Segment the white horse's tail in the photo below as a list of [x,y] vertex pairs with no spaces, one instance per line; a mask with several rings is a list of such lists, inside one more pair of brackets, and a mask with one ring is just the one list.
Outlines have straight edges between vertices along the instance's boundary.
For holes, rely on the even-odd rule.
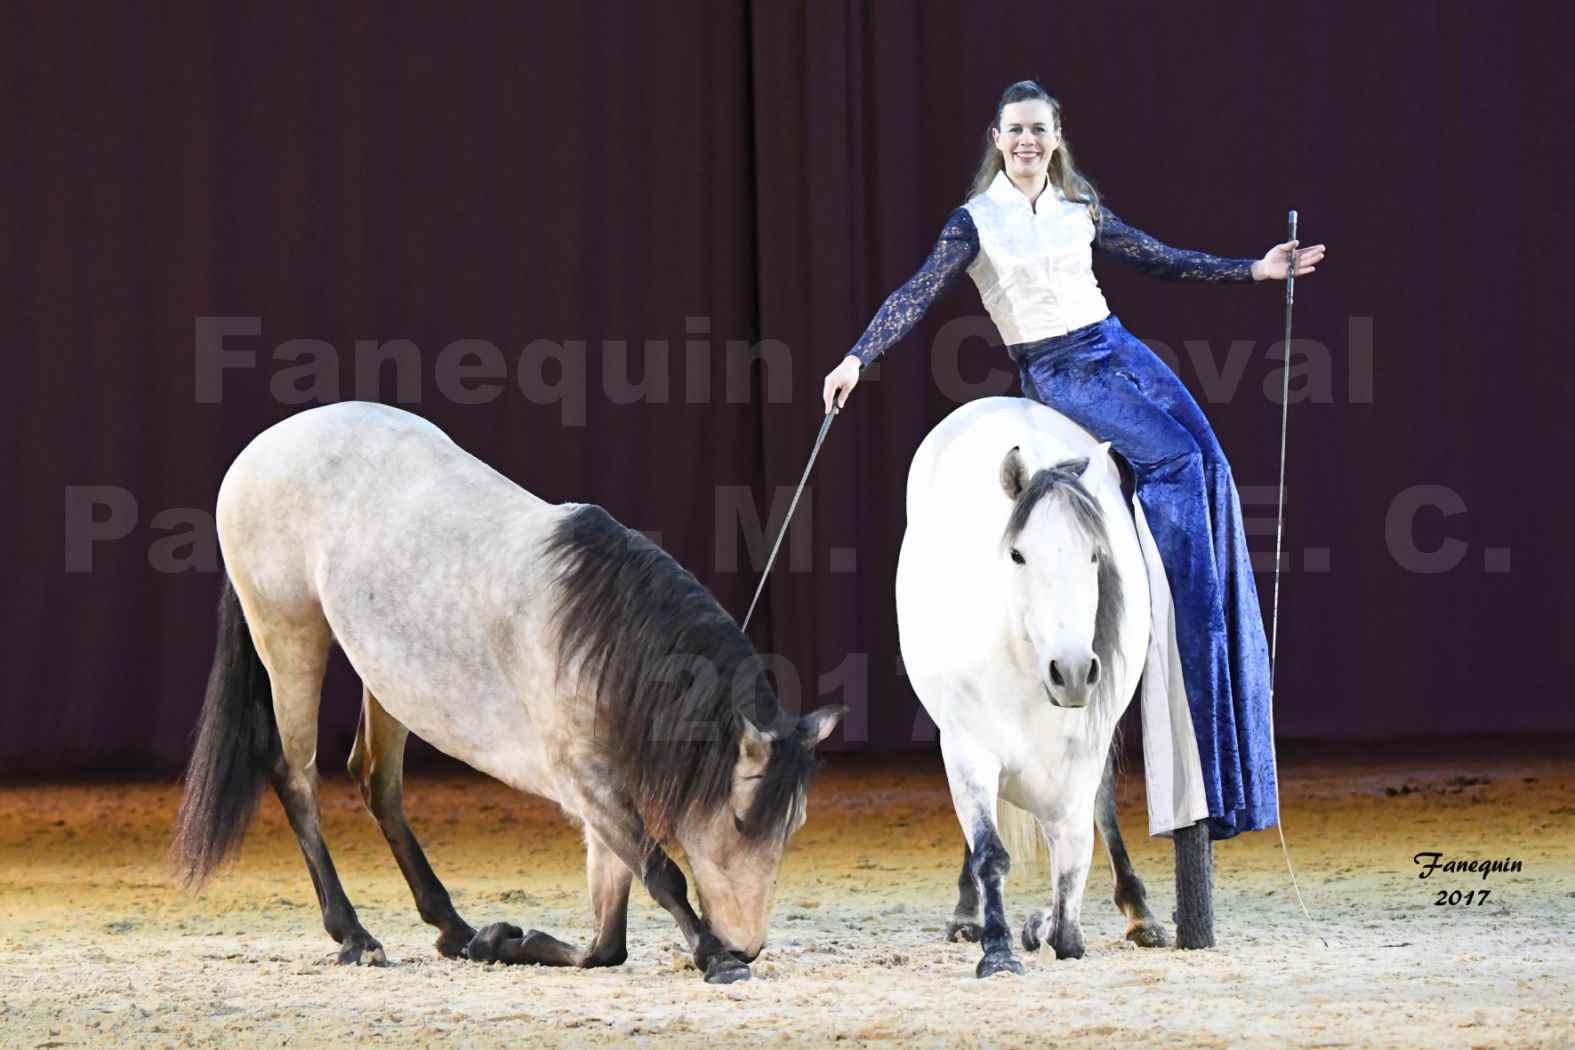
[[1036,866],[1047,858],[1048,850],[1037,819],[1027,812],[1003,800],[998,802],[997,825],[998,833],[1014,868]]

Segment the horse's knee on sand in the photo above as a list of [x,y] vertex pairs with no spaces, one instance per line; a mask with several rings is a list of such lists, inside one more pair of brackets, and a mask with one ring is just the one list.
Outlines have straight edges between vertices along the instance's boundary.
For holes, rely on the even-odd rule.
[[526,930],[509,923],[494,923],[485,927],[471,938],[466,954],[471,961],[485,963],[495,962],[510,965],[537,965],[567,967],[584,966],[585,956],[571,945],[541,931],[533,929]]
[[[527,936],[526,932],[516,925],[500,922],[487,925],[473,935],[467,946],[466,957],[473,961],[483,963],[512,961],[503,956],[511,953],[510,942],[519,942]],[[532,935],[539,931],[531,930]]]

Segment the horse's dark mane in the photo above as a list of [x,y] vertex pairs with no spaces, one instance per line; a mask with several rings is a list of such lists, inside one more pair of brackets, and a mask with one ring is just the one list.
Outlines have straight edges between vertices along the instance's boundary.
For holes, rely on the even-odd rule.
[[[580,683],[590,685],[597,707],[597,739],[621,784],[640,810],[650,842],[668,840],[692,812],[708,813],[728,801],[746,718],[763,731],[792,724],[778,704],[752,644],[704,586],[657,545],[638,532],[625,528],[599,506],[584,505],[567,514],[545,543],[545,555],[559,570],[555,625],[559,647],[558,675],[578,660]],[[753,841],[786,834],[816,762],[812,750],[792,729],[778,734],[741,832]]]
[[[1093,647],[1101,662],[1112,669],[1118,654],[1119,633],[1124,614],[1124,593],[1123,582],[1113,554],[1102,510],[1097,500],[1082,483],[1081,474],[1088,466],[1088,457],[1063,461],[1035,472],[1024,486],[1015,502],[1002,539],[1003,545],[1010,545],[1023,532],[1036,505],[1054,496],[1099,554],[1098,584],[1099,594],[1096,613]],[[1115,681],[1116,675],[1107,675],[1104,682]]]

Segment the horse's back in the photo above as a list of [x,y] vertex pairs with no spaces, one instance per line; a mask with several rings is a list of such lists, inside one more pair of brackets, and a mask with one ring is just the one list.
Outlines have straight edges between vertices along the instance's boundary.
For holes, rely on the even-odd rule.
[[372,535],[395,524],[409,529],[418,520],[429,526],[446,517],[467,532],[477,531],[476,517],[495,525],[499,517],[551,507],[456,445],[441,429],[417,415],[388,406],[362,402],[345,402],[301,412],[263,431],[238,455],[221,484],[216,507],[217,528],[227,561],[252,561],[263,548],[283,547],[315,559],[322,543],[351,534]]
[[550,655],[543,637],[551,606],[552,573],[541,558],[541,544],[575,504],[550,505],[457,446],[436,425],[390,406],[350,402],[304,411],[259,434],[234,461],[221,486],[216,517],[225,563],[255,632],[320,617],[363,681],[389,713],[431,744],[517,786],[530,786],[534,735],[517,689],[521,681],[545,682]]
[[949,517],[949,509],[959,497],[992,495],[1000,492],[997,469],[1010,448],[1020,447],[1025,460],[1035,468],[1089,454],[1099,443],[1089,432],[1064,415],[1030,399],[1000,396],[977,399],[958,407],[931,430],[914,455],[908,477],[907,506],[910,527],[940,513]]

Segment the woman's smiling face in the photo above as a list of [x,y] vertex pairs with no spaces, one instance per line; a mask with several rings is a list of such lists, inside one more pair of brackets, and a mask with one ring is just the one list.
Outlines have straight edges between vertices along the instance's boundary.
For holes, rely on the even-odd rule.
[[1021,178],[1037,177],[1047,170],[1051,155],[1060,142],[1053,109],[1048,103],[1040,99],[1030,99],[1008,104],[1003,108],[998,126],[991,129],[992,141],[1002,155],[1005,169],[1010,176]]

